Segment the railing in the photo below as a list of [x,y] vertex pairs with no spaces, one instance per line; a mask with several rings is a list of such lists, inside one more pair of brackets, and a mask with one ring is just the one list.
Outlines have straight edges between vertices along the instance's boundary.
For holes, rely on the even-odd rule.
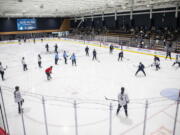
[[[128,37],[124,37],[101,35],[72,35],[74,36],[70,36],[70,38],[79,39],[79,40],[92,41],[99,41],[103,43],[107,42],[111,43],[115,43],[120,45],[132,47],[136,47],[148,49],[152,49],[157,50],[166,51],[167,47],[169,44],[169,42],[164,43],[162,40],[144,39],[143,39],[144,44],[142,45],[139,43],[143,40],[142,39],[138,38],[130,37],[132,38]],[[171,49],[173,53],[174,52],[180,53],[179,41],[178,43],[178,41],[174,41],[173,43],[172,41],[172,45]]]

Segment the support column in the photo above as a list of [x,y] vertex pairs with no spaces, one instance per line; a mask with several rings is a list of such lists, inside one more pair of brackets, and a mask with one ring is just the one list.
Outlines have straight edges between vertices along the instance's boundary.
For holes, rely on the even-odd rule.
[[75,135],[78,135],[78,128],[77,115],[77,104],[75,100],[74,103],[74,110],[75,124]]
[[109,135],[112,135],[112,103],[110,103],[109,110],[110,114],[109,115]]
[[6,129],[4,118],[3,113],[1,106],[1,103],[0,106],[0,113],[2,121],[3,127],[2,127],[4,131],[5,129],[5,132],[7,132]]
[[7,130],[6,132],[10,135],[9,125],[8,122],[7,117],[6,110],[4,102],[3,94],[0,86],[0,93],[2,101],[2,105],[4,112],[5,119]]
[[179,25],[180,27],[180,24],[178,23],[180,23],[178,19],[179,19],[178,16],[179,18],[178,11],[179,5],[177,3],[176,8],[175,16],[176,22],[176,27],[177,29]]
[[152,16],[152,6],[150,6],[150,27],[151,29],[153,25],[154,27],[154,24]]
[[43,96],[42,97],[42,101],[43,107],[44,117],[45,127],[46,131],[46,135],[48,135],[48,130],[47,117],[46,113],[45,100]]
[[135,27],[134,26],[133,13],[133,8],[131,8],[130,17],[130,23],[131,27]]
[[21,107],[21,115],[23,128],[24,135],[26,135],[26,132],[24,119],[24,112],[22,106]]
[[177,100],[176,112],[175,115],[174,126],[173,131],[173,135],[177,135],[175,134],[176,132],[176,127],[178,115],[179,108],[180,98],[180,90],[179,92],[179,96]]
[[144,122],[143,131],[143,135],[147,134],[146,133],[146,129],[147,117],[148,104],[148,100],[146,100],[145,112],[144,117]]

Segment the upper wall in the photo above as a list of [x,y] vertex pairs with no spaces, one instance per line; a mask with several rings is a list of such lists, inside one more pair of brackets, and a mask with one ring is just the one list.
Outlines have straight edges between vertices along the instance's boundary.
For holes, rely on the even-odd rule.
[[[99,28],[106,27],[111,29],[117,29],[123,26],[130,27],[143,26],[148,28],[152,26],[154,26],[158,28],[168,27],[173,29],[180,28],[180,11],[178,13],[178,18],[175,18],[175,7],[173,8],[163,9],[159,9],[153,10],[152,19],[151,21],[150,16],[149,10],[141,11],[136,11],[134,12],[132,22],[130,19],[130,14],[129,12],[123,13],[118,13],[117,20],[115,21],[114,13],[112,14],[104,15],[104,22],[102,19],[102,15],[95,15],[93,20],[92,22],[92,18],[89,16],[85,17],[84,22],[81,23],[80,27],[87,27],[91,26],[95,28]],[[76,28],[80,21],[81,20],[74,21],[76,20],[72,20],[71,23],[71,27]],[[167,10],[166,11],[166,12],[163,11]],[[180,6],[179,9],[180,10]]]
[[[63,20],[62,18],[36,18],[36,22],[37,28],[36,30],[48,30],[59,29]],[[17,24],[16,22],[17,18],[0,18],[0,32],[7,32],[18,31],[17,28]]]

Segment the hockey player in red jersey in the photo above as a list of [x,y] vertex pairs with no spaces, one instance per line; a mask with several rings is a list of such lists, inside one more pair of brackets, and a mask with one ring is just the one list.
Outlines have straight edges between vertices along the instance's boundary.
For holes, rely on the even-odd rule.
[[51,66],[45,70],[45,72],[47,76],[47,80],[48,80],[52,79],[51,75],[53,66]]

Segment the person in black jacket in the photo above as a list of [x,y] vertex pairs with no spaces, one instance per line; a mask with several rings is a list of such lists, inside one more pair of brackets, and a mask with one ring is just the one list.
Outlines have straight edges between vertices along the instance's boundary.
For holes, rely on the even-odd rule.
[[118,57],[118,61],[121,59],[122,62],[123,56],[123,49],[120,53],[119,51]]
[[93,51],[93,56],[92,60],[97,60],[97,53],[95,49]]
[[57,53],[58,53],[58,45],[57,44],[54,46],[55,48],[54,52]]
[[113,52],[114,46],[112,45],[111,44],[109,48],[110,50],[110,54],[114,53]]
[[89,56],[89,47],[87,45],[85,49],[86,55],[87,56]]
[[137,75],[139,71],[142,71],[145,76],[146,76],[146,74],[144,70],[145,67],[140,61],[137,72],[135,73],[135,77]]
[[167,59],[169,57],[171,60],[171,45],[172,47],[171,42],[167,48],[166,53],[166,58],[164,59]]
[[49,45],[47,43],[45,47],[47,52],[49,52]]

